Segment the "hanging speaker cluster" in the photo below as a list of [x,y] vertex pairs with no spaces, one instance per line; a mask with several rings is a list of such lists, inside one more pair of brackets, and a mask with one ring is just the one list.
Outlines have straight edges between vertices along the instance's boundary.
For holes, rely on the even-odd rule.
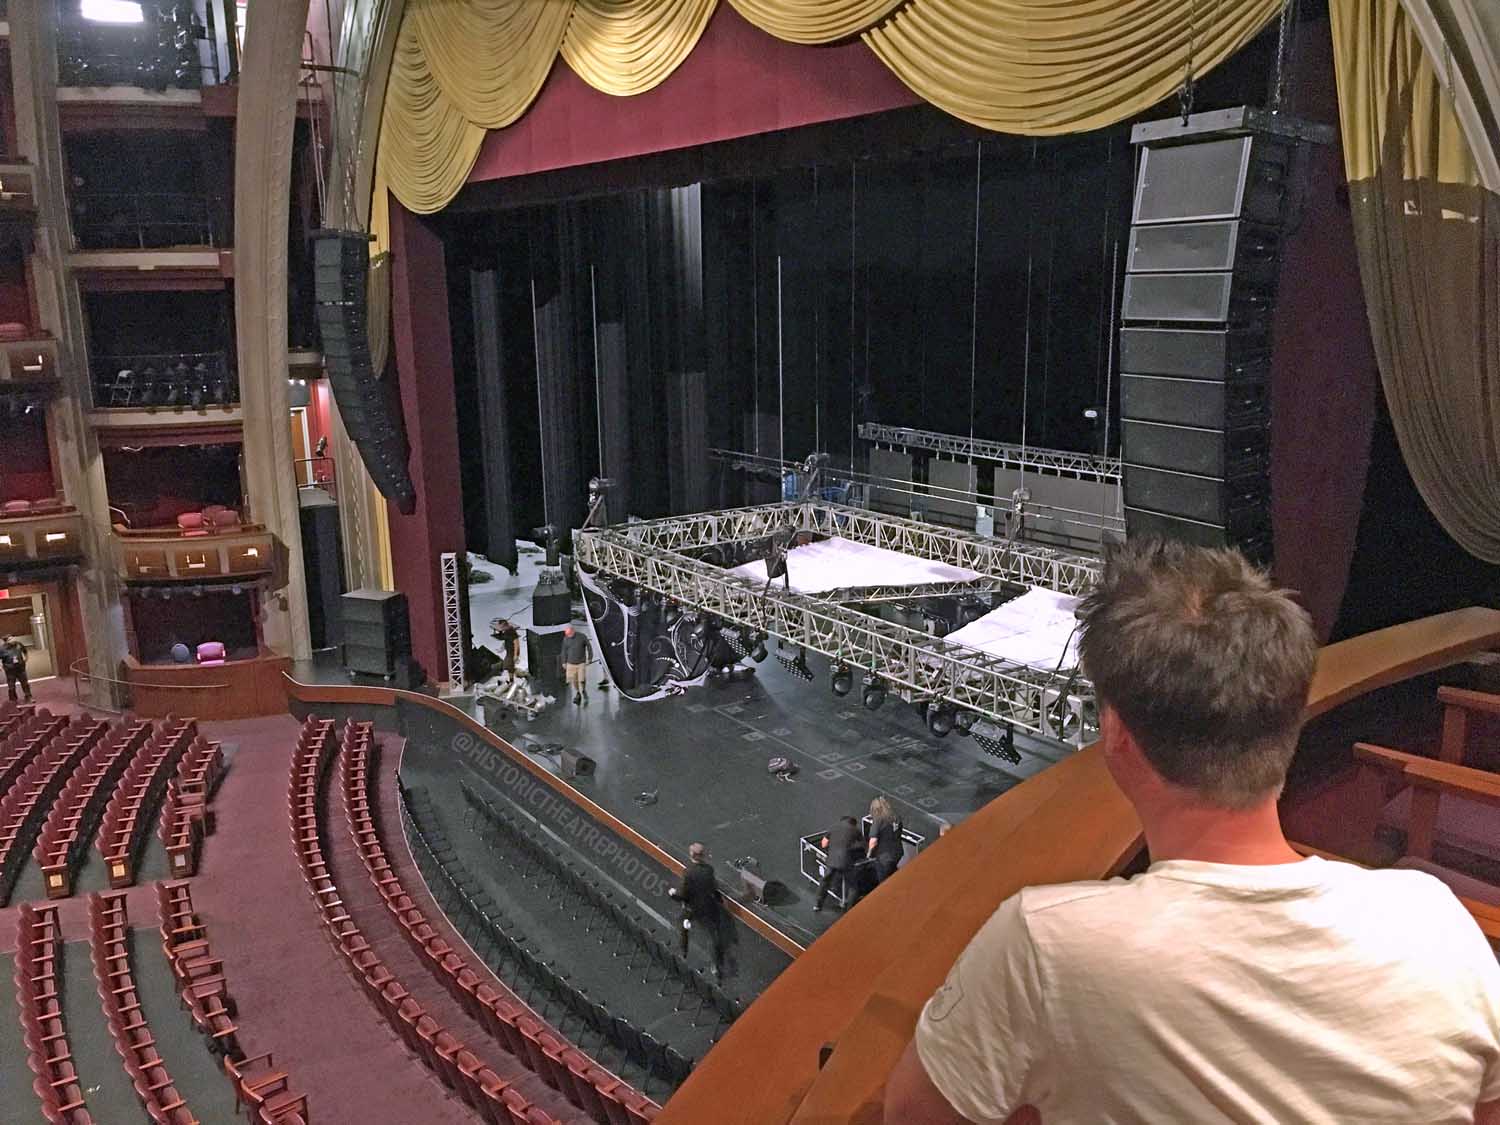
[[1270,379],[1273,315],[1284,234],[1294,221],[1304,145],[1331,141],[1331,130],[1260,110],[1243,107],[1136,126],[1131,140],[1141,148],[1123,297],[1120,348],[1123,485],[1127,535],[1155,534],[1210,546],[1235,545],[1259,563],[1272,556],[1270,485]]
[[314,233],[315,299],[326,371],[342,420],[379,492],[407,514],[415,507],[415,493],[408,467],[408,448],[396,379],[375,368],[370,344],[369,289],[369,235],[355,231],[320,230]]

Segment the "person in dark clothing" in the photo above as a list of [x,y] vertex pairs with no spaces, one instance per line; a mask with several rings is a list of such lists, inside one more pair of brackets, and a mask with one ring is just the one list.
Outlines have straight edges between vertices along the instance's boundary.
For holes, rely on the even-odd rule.
[[25,646],[8,635],[0,638],[0,664],[3,668],[7,686],[8,698],[12,701],[18,701],[18,686],[25,699],[28,703],[33,699],[26,668],[27,654]]
[[891,803],[884,796],[877,796],[871,803],[869,810],[870,827],[865,851],[866,857],[873,861],[873,878],[861,879],[861,898],[894,874],[904,855],[901,823],[896,817]]
[[567,685],[574,690],[573,704],[588,704],[588,692],[586,674],[588,665],[592,659],[591,645],[587,637],[569,625],[565,628],[562,649],[562,659]]
[[822,840],[821,845],[825,852],[824,875],[820,882],[814,907],[815,912],[821,911],[826,898],[836,879],[839,885],[840,898],[847,901],[850,887],[849,872],[858,858],[860,836],[858,824],[853,817],[845,816]]
[[689,847],[690,863],[684,873],[681,888],[668,888],[668,894],[682,904],[683,912],[680,934],[682,956],[687,957],[691,934],[695,929],[703,932],[711,943],[716,975],[721,980],[725,975],[729,941],[730,922],[721,899],[713,867],[706,860],[706,847],[696,842]]

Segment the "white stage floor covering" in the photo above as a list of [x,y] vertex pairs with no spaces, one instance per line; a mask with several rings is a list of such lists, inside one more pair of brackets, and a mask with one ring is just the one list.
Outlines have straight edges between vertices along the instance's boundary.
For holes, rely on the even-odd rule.
[[1046,671],[1071,669],[1078,663],[1075,608],[1082,599],[1041,588],[1034,588],[946,636],[945,640]]
[[[815,594],[853,587],[913,585],[943,582],[968,582],[981,577],[974,571],[836,537],[792,548],[787,553],[790,589],[801,593]],[[767,565],[764,560],[757,560],[732,569],[728,573],[745,578],[758,585],[766,583]],[[781,587],[782,579],[778,578],[774,584]]]

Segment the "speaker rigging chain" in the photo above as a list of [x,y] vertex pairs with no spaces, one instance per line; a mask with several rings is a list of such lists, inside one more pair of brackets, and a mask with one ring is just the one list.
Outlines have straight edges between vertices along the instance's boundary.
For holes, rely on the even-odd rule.
[[1286,80],[1291,48],[1291,28],[1297,21],[1297,0],[1284,0],[1279,22],[1277,47],[1275,61],[1274,80],[1270,103],[1270,108],[1273,113],[1280,113],[1284,107]]

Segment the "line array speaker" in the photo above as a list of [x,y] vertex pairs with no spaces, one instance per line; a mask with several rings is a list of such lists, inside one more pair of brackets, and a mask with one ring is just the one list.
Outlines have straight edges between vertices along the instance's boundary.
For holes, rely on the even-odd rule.
[[1270,507],[1270,399],[1271,327],[1283,238],[1294,217],[1302,145],[1332,140],[1329,129],[1242,107],[1136,126],[1131,140],[1141,148],[1124,285],[1120,342],[1123,485],[1127,535],[1155,534],[1208,546],[1235,545],[1258,562],[1269,562],[1272,554]]
[[415,493],[408,469],[408,448],[396,379],[375,370],[370,348],[368,299],[369,235],[355,231],[321,230],[314,233],[315,303],[326,369],[341,418],[378,490],[407,514],[414,509]]

